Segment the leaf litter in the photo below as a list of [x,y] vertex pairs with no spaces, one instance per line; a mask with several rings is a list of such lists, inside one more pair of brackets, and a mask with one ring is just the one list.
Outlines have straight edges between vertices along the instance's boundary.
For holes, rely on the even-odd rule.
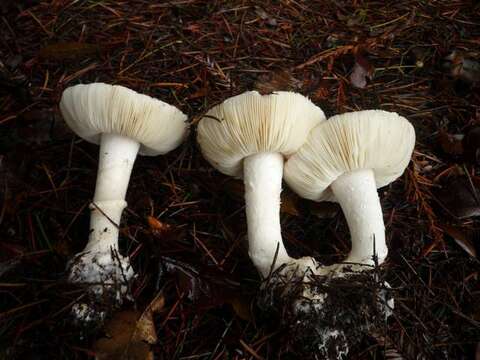
[[154,321],[154,315],[163,309],[165,304],[164,296],[160,292],[142,313],[135,311],[121,311],[113,315],[112,319],[108,320],[104,329],[106,337],[98,339],[93,346],[96,353],[96,359],[101,360],[125,359],[140,360],[151,360],[155,359],[149,346],[156,343],[158,339]]

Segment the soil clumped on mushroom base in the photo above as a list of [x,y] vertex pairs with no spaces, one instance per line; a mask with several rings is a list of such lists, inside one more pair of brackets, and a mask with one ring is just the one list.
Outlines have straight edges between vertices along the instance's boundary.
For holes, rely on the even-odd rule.
[[[369,335],[384,331],[386,317],[391,313],[388,303],[392,298],[391,291],[385,284],[380,271],[352,272],[346,271],[340,275],[307,275],[293,279],[289,276],[284,274],[281,267],[267,279],[263,284],[257,298],[256,305],[261,312],[266,322],[270,322],[271,326],[276,327],[280,325],[281,329],[289,334],[287,348],[294,354],[310,357],[314,355],[323,359],[343,359]],[[280,323],[272,323],[278,320]]]
[[[128,289],[129,282],[134,275],[133,270],[129,265],[127,269],[122,263],[123,258],[118,251],[112,251],[106,254],[102,257],[96,257],[83,252],[76,255],[67,265],[67,270],[72,278],[77,279],[78,284],[85,287],[85,297],[79,302],[75,303],[72,307],[72,314],[75,322],[79,321],[84,323],[89,326],[96,324],[100,326],[108,315],[120,307],[125,299],[131,300]],[[86,255],[90,262],[85,261]],[[89,278],[86,274],[93,274]]]

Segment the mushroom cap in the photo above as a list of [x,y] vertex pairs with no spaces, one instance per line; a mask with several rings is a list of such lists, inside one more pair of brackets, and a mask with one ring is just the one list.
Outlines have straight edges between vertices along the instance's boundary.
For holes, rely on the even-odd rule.
[[377,189],[392,182],[401,175],[409,163],[415,143],[415,131],[409,121],[396,113],[379,110],[367,110],[347,113],[335,116],[324,122],[312,130],[305,143],[285,164],[284,175],[287,184],[302,197],[317,201],[336,201],[330,186],[341,174],[362,169],[372,169],[374,173]]
[[218,170],[227,175],[242,177],[243,172],[242,161],[245,157],[262,152],[276,152],[288,156],[295,152],[304,142],[310,130],[324,120],[325,116],[322,110],[305,97],[298,93],[278,91],[268,95],[262,95],[255,91],[249,91],[228,99],[213,108],[200,120],[197,130],[197,139],[204,157]]
[[188,128],[186,121],[187,116],[175,107],[146,95],[141,94],[122,86],[99,83],[75,85],[64,90],[60,103],[60,109],[67,124],[78,136],[92,143],[99,144],[102,133],[113,133],[134,139],[141,144],[139,154],[152,156],[166,153],[172,150],[180,144],[186,135]]

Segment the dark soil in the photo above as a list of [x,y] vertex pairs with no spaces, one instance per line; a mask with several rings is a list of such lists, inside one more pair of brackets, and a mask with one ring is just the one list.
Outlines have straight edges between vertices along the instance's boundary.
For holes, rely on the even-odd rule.
[[287,353],[309,359],[313,353],[317,358],[332,359],[343,359],[348,354],[355,351],[362,341],[371,334],[377,336],[385,331],[386,321],[394,306],[391,300],[393,296],[391,289],[380,276],[382,272],[378,268],[362,272],[352,272],[347,269],[329,276],[306,274],[302,277],[287,275],[283,273],[281,268],[263,283],[257,297],[258,317],[271,326],[280,328],[289,335],[283,350]]

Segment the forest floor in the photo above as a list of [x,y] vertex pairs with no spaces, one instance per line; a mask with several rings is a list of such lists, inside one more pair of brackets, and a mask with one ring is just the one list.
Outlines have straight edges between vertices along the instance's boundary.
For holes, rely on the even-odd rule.
[[[179,0],[153,2],[148,0],[2,0],[0,10],[0,359],[81,359],[85,358],[178,359],[298,359],[289,345],[293,334],[281,326],[266,325],[255,309],[255,297],[261,281],[247,254],[242,182],[218,173],[203,159],[195,140],[195,124],[208,109],[229,97],[254,88],[266,94],[275,90],[292,90],[307,96],[329,116],[343,112],[374,108],[397,112],[411,121],[416,130],[417,142],[411,163],[401,178],[380,191],[390,255],[381,269],[392,288],[396,306],[382,333],[369,335],[348,355],[353,359],[479,359],[480,323],[479,278],[480,225],[476,217],[480,214],[480,6],[474,1],[235,1]],[[131,287],[131,300],[109,318],[106,324],[82,328],[73,323],[70,312],[71,305],[84,296],[84,289],[65,282],[66,262],[85,246],[88,235],[89,207],[95,183],[98,147],[76,137],[65,124],[57,107],[63,90],[69,86],[97,81],[123,85],[175,105],[188,115],[192,131],[186,143],[164,157],[139,157],[134,167],[121,226],[122,250],[130,256],[138,276]],[[318,204],[298,198],[286,186],[282,194],[282,230],[287,247],[293,256],[313,255],[327,265],[342,260],[349,251],[349,233],[342,213],[336,204]]]

